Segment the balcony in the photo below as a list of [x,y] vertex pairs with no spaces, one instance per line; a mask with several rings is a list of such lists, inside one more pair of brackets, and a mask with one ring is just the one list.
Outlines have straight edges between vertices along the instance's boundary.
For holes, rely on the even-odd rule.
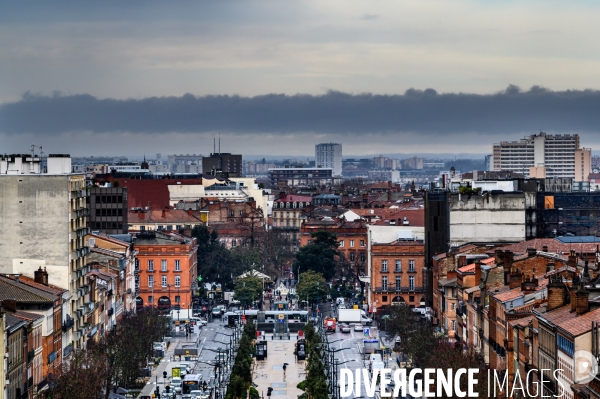
[[114,309],[112,306],[109,310],[108,308],[107,316],[110,317],[114,314]]
[[423,287],[419,287],[415,286],[416,287],[403,286],[399,287],[393,286],[389,286],[385,287],[375,287],[375,292],[378,293],[420,293],[424,292],[424,291]]
[[75,320],[69,317],[65,322],[64,320],[62,327],[62,331],[65,332],[69,330],[74,326],[75,322]]

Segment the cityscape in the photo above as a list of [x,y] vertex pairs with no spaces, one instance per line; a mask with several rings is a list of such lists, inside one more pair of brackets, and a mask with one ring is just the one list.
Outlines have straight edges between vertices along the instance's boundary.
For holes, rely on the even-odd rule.
[[600,5],[547,3],[421,2],[254,2],[35,3],[9,4],[0,0],[0,70],[4,77],[0,93],[0,399],[263,399],[267,398],[330,399],[457,397],[600,399],[600,161],[597,106],[600,98],[596,43]]

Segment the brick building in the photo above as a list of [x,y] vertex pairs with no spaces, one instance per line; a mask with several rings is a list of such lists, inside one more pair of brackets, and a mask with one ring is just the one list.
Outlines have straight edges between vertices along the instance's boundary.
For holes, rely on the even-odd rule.
[[369,303],[376,308],[388,305],[404,303],[411,307],[418,307],[424,296],[424,267],[425,263],[424,242],[420,240],[398,240],[391,243],[382,244],[372,243],[370,253],[370,273],[371,279],[369,297]]
[[191,308],[192,302],[192,284],[196,282],[197,272],[197,252],[198,248],[195,239],[182,236],[173,233],[169,234],[158,232],[146,232],[137,234],[134,244],[134,249],[138,252],[137,257],[139,265],[138,275],[140,283],[136,306],[157,306],[163,311],[178,306],[182,308]]

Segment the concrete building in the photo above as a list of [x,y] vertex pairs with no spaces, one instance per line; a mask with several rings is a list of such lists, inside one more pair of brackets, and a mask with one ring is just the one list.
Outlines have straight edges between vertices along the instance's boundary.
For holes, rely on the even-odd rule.
[[587,181],[589,176],[592,171],[591,152],[592,152],[591,148],[584,148],[575,151],[575,174],[574,181],[578,182],[582,182]]
[[530,136],[518,141],[494,143],[493,148],[493,171],[508,170],[523,174],[529,178],[530,167],[545,167],[545,177],[566,177],[575,178],[575,155],[580,148],[579,135],[550,135],[543,132],[539,134]]
[[271,184],[276,188],[279,184],[291,187],[302,186],[307,186],[311,187],[324,185],[329,186],[334,183],[333,172],[333,168],[297,168],[275,168],[269,169],[269,173]]
[[202,174],[209,175],[227,177],[242,177],[242,155],[238,155],[229,153],[211,153],[209,157],[202,157]]
[[89,211],[88,226],[91,230],[109,234],[123,234],[127,233],[127,220],[128,210],[127,187],[91,187],[88,205]]
[[329,168],[333,170],[333,176],[341,176],[342,172],[342,145],[337,143],[323,143],[315,145],[315,166],[318,168]]
[[[76,310],[84,308],[86,262],[85,258],[89,251],[89,247],[85,246],[84,237],[89,231],[87,224],[87,204],[88,192],[86,188],[85,175],[71,173],[71,159],[69,155],[52,154],[47,157],[47,173],[39,173],[40,169],[35,163],[35,158],[28,155],[13,155],[1,158],[1,167],[6,173],[0,174],[0,223],[2,227],[0,234],[0,273],[19,274],[34,278],[34,272],[41,267],[47,270],[49,284],[68,290],[71,294],[70,307],[65,309],[65,316],[75,317],[75,329],[81,329],[86,320],[76,316]],[[75,340],[75,348],[82,346],[83,340]]]
[[400,172],[397,170],[369,170],[368,173],[368,179],[371,181],[381,181],[386,182],[390,181],[396,183],[400,181]]
[[525,240],[525,194],[520,192],[512,193],[487,193],[483,195],[475,194],[454,194],[450,195],[449,216],[449,236],[451,246],[458,246],[469,243],[478,243],[519,242]]

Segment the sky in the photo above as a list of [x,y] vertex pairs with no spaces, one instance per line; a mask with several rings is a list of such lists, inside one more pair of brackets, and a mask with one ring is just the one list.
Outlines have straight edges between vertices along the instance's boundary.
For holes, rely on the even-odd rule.
[[45,153],[70,153],[74,155],[126,155],[213,152],[213,137],[221,135],[221,151],[255,155],[314,156],[314,143],[341,142],[347,155],[376,155],[380,153],[439,153],[490,154],[494,142],[519,139],[538,132],[580,134],[582,146],[596,148],[600,145],[600,46],[599,1],[430,1],[175,1],[0,1],[0,153],[27,152],[31,144],[42,145]]

